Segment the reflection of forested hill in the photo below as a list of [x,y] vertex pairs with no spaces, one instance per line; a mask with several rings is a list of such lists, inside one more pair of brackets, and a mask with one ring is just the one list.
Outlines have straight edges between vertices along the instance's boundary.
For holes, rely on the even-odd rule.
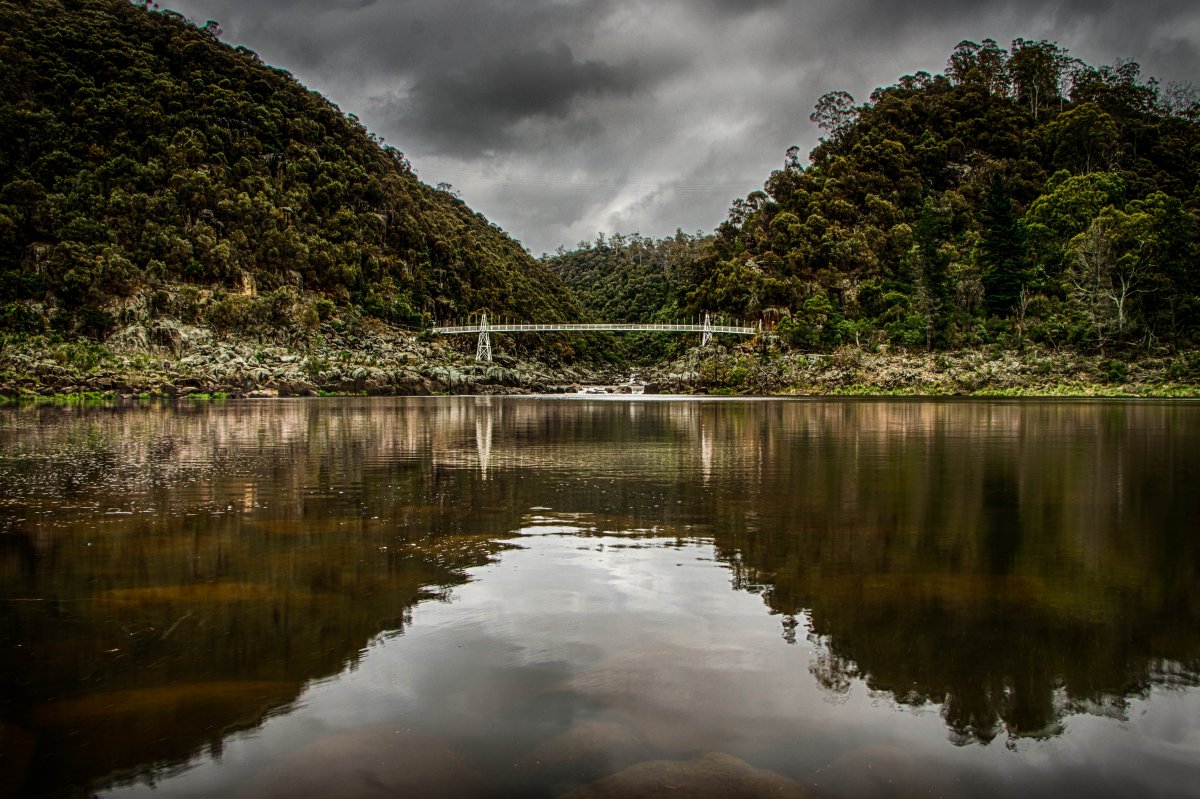
[[[36,739],[40,790],[183,759],[294,701],[308,681],[339,672],[382,630],[401,630],[416,603],[466,579],[463,570],[494,558],[533,515],[562,516],[586,531],[631,531],[713,541],[735,588],[759,592],[793,638],[796,617],[807,619],[824,655],[812,666],[816,678],[836,692],[858,679],[904,703],[941,703],[956,740],[1053,734],[1071,711],[1114,713],[1156,681],[1200,684],[1200,553],[1193,533],[1198,521],[1188,490],[1200,476],[1200,410],[1188,405],[1111,403],[598,401],[424,398],[75,411],[37,408],[6,412],[0,425],[0,483],[9,488],[0,509],[0,639],[0,710],[6,735]],[[90,747],[66,745],[81,730]]]
[[1192,533],[1198,521],[1185,487],[1196,476],[1194,411],[1188,408],[1096,404],[858,403],[790,406],[791,446],[776,450],[778,475],[750,485],[744,507],[714,537],[742,583],[761,591],[772,611],[793,617],[805,612],[829,653],[814,668],[815,677],[837,692],[856,677],[906,703],[945,702],[943,714],[957,740],[992,740],[1002,729],[1012,735],[1048,735],[1072,712],[1120,713],[1127,697],[1144,693],[1153,682],[1200,684],[1200,550]]
[[[464,580],[462,568],[480,565],[505,546],[497,540],[519,525],[519,513],[509,514],[501,481],[460,489],[475,478],[436,467],[428,457],[439,432],[416,416],[371,415],[362,408],[330,413],[299,403],[289,408],[249,406],[236,413],[148,408],[78,417],[52,409],[34,409],[1,430],[3,484],[14,487],[0,514],[0,583],[7,613],[0,615],[0,637],[7,645],[0,660],[0,722],[36,739],[34,792],[52,792],[64,785],[188,758],[201,746],[218,747],[230,728],[253,725],[295,699],[308,681],[340,672],[382,630],[403,630],[412,605]],[[456,503],[460,493],[476,498],[465,509]]]

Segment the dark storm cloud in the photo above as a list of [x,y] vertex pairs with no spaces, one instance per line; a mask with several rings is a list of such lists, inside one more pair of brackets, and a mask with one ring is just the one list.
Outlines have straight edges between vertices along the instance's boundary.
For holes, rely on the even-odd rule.
[[755,13],[765,9],[774,9],[786,5],[788,0],[702,0],[700,5],[705,6],[723,16],[740,16]]
[[395,121],[414,133],[431,153],[466,155],[489,152],[508,142],[521,122],[541,118],[564,119],[578,103],[603,94],[633,94],[650,78],[634,63],[616,66],[597,61],[577,61],[568,46],[560,42],[549,48],[496,53],[461,69],[428,75],[418,81],[404,99],[395,102]]
[[177,0],[167,3],[194,20],[219,19],[226,41],[251,47],[272,65],[284,67],[407,154],[424,180],[453,182],[465,200],[538,252],[618,229],[656,235],[716,227],[734,199],[759,187],[791,144],[807,152],[819,133],[807,120],[814,103],[823,92],[844,88],[863,100],[875,88],[919,70],[940,72],[959,40],[993,38],[1006,49],[1013,38],[1051,39],[1094,66],[1130,58],[1164,81],[1200,81],[1200,11],[1195,0],[1000,0],[984,3],[971,0],[510,0]]

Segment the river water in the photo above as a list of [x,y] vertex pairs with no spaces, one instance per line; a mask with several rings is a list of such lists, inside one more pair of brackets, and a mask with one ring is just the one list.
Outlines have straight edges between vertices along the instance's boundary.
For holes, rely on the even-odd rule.
[[1200,796],[1200,403],[1136,401],[698,400],[671,398],[476,398],[317,399],[104,407],[11,407],[0,411],[0,796],[560,796],[615,796],[697,788],[702,795],[912,796]]

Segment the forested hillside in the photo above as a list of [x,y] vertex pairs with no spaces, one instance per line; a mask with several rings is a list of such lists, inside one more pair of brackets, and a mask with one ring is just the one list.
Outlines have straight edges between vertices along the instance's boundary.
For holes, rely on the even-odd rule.
[[543,320],[578,318],[581,309],[553,274],[504,233],[452,195],[420,183],[403,154],[375,139],[355,120],[281,70],[268,67],[251,51],[221,44],[216,22],[198,28],[177,14],[119,0],[35,0],[0,4],[0,329],[36,332],[52,327],[64,333],[103,337],[113,326],[162,313],[208,322],[218,329],[316,325],[319,319],[347,311],[410,325],[487,310]]
[[[599,235],[594,242],[582,242],[573,250],[559,249],[555,254],[543,257],[543,261],[556,273],[597,320],[612,322],[671,322],[681,320],[679,298],[685,290],[685,266],[700,257],[710,237],[687,234],[678,229],[675,235],[657,240],[637,234]],[[627,334],[614,339],[613,345],[624,349],[623,354],[640,359],[654,359],[687,344],[678,337],[659,334]]]
[[1103,351],[1107,348],[1171,349],[1200,340],[1200,269],[1197,264],[1200,221],[1200,108],[1189,86],[1164,87],[1141,77],[1137,63],[1092,67],[1075,60],[1054,43],[1016,40],[1008,51],[989,40],[961,43],[950,56],[945,75],[914,74],[858,103],[844,91],[823,96],[811,118],[825,133],[806,166],[794,147],[762,190],[736,202],[705,255],[690,263],[678,298],[685,313],[710,310],[777,321],[785,340],[805,349],[871,342],[934,348],[1026,341]]

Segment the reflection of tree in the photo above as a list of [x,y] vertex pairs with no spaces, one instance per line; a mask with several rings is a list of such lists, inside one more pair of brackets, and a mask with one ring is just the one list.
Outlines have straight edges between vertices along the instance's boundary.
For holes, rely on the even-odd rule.
[[[1070,712],[1120,715],[1129,697],[1144,695],[1154,683],[1196,684],[1200,652],[1200,552],[1192,534],[1197,518],[1179,481],[1194,471],[1197,440],[1191,409],[1090,404],[1016,406],[973,404],[868,404],[811,406],[783,427],[798,431],[791,449],[774,437],[770,444],[777,475],[756,486],[744,501],[714,510],[717,547],[735,571],[734,585],[759,586],[769,607],[786,619],[805,613],[823,646],[811,670],[821,684],[835,693],[858,679],[906,704],[940,703],[953,740],[988,742],[1004,731],[1011,737],[1055,735]],[[745,510],[775,509],[757,518]]]

